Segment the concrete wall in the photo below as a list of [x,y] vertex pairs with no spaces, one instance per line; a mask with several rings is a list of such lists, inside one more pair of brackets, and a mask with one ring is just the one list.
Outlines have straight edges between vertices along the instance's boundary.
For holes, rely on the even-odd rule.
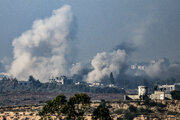
[[126,99],[137,100],[139,99],[139,95],[126,95]]
[[153,95],[152,93],[150,96],[150,99],[155,100],[159,100],[157,99],[161,100],[164,100],[165,98],[165,93],[161,91],[155,91]]
[[169,99],[173,99],[172,98],[171,94],[165,94],[165,98]]

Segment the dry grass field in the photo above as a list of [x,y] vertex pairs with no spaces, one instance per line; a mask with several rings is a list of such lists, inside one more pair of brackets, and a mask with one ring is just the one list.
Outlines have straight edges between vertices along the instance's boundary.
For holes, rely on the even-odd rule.
[[[74,95],[74,93],[58,93],[54,92],[50,93],[46,92],[14,92],[10,93],[8,92],[6,93],[0,93],[0,106],[13,106],[18,105],[16,106],[23,105],[27,105],[38,104],[44,102],[45,102],[54,98],[59,94],[63,94],[68,98]],[[102,93],[85,93],[92,98],[90,99],[93,100],[100,100],[102,99],[110,101],[123,100],[123,95],[121,94],[104,93]]]
[[[106,104],[110,111],[112,119],[115,120],[119,120],[123,117],[124,113],[123,111],[126,111],[129,107],[131,105],[135,106],[137,109],[141,109],[143,108],[144,110],[148,109],[154,112],[150,113],[144,113],[134,118],[134,120],[180,120],[180,101],[156,101],[157,104],[165,105],[163,106],[154,106],[150,107],[145,105],[143,105],[143,102],[133,101],[118,101],[116,102],[109,102]],[[38,112],[42,109],[42,105],[28,105],[30,106],[25,106],[7,107],[1,107],[0,110],[0,120],[38,120],[41,118],[38,114]],[[98,103],[93,103],[92,102],[90,111],[92,111],[100,104]],[[91,112],[87,113],[86,113],[85,117],[87,120],[91,120]],[[55,120],[57,119],[55,115],[51,117]]]

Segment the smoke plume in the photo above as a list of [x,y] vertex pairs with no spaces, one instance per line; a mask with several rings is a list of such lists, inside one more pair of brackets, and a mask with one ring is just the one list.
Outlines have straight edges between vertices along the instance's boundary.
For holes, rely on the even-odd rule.
[[0,73],[3,72],[5,72],[5,70],[4,66],[0,61]]
[[156,61],[152,61],[145,69],[145,73],[150,77],[152,78],[156,78],[165,79],[173,77],[177,79],[179,79],[180,77],[180,64],[178,63],[170,63],[169,60],[164,58],[165,59],[160,59]]
[[97,53],[97,55],[95,56],[91,62],[91,64],[93,68],[93,70],[92,71],[88,73],[87,78],[87,82],[91,83],[95,82],[99,82],[105,77],[109,76],[111,72],[112,72],[115,78],[120,74],[121,68],[122,70],[124,66],[126,61],[126,52],[123,50],[119,50],[118,48],[118,50],[111,52],[107,52]]
[[14,52],[13,50],[14,55],[14,59],[9,70],[9,73],[21,80],[25,80],[29,75],[33,75],[36,78],[41,80],[39,81],[46,82],[50,76],[66,75],[70,72],[68,71],[71,66],[73,53],[73,45],[72,40],[74,36],[73,32],[73,28],[74,24],[72,15],[71,8],[69,5],[65,5],[61,8],[53,11],[52,16],[48,18],[39,20],[36,20],[33,24],[31,29],[27,31],[26,31],[19,37],[14,39],[13,42]]

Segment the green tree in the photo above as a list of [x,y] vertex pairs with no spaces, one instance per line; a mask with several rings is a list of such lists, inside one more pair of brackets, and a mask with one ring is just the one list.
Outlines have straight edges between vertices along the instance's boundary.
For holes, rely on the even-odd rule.
[[103,100],[98,107],[93,111],[93,118],[91,119],[96,120],[112,120],[110,116],[109,109],[107,108],[105,103],[104,102]]
[[111,84],[114,84],[114,79],[112,71],[110,74],[110,80]]
[[29,76],[28,80],[31,84],[33,87],[39,87],[43,84],[38,80],[36,80],[33,76]]
[[69,101],[67,101],[65,96],[61,94],[52,100],[47,102],[47,103],[39,113],[40,116],[42,116],[42,118],[48,118],[52,115],[56,115],[61,120],[62,118],[62,116],[64,116],[66,120],[83,120],[84,113],[86,112],[90,105],[90,97],[88,95],[84,94],[76,94],[69,99]]
[[39,115],[45,117],[50,116],[56,114],[57,114],[58,118],[62,119],[61,118],[61,116],[64,115],[67,101],[65,96],[61,94],[59,95],[53,100],[48,101],[47,103],[39,113]]
[[90,106],[90,97],[88,95],[81,93],[83,94],[76,94],[70,98],[68,103],[68,107],[70,110],[69,109],[67,116],[68,114],[68,118],[74,119],[76,120],[85,119],[83,118],[84,114]]

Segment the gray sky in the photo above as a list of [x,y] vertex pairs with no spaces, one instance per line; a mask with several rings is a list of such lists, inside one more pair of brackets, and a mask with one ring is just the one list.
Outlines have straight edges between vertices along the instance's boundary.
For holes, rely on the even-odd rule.
[[111,50],[118,45],[124,42],[130,43],[136,47],[136,51],[132,55],[132,60],[137,61],[145,61],[159,58],[166,57],[174,61],[180,61],[180,16],[180,0],[157,0],[159,1],[151,0],[84,0],[0,0],[0,59],[7,57],[12,58],[13,51],[12,44],[13,39],[21,35],[25,31],[31,28],[34,20],[38,19],[42,19],[47,17],[51,15],[52,11],[61,7],[62,5],[67,4],[71,5],[73,13],[76,18],[77,26],[77,34],[76,45],[78,50],[77,55],[78,60],[82,61],[91,59],[98,52],[107,51]]

